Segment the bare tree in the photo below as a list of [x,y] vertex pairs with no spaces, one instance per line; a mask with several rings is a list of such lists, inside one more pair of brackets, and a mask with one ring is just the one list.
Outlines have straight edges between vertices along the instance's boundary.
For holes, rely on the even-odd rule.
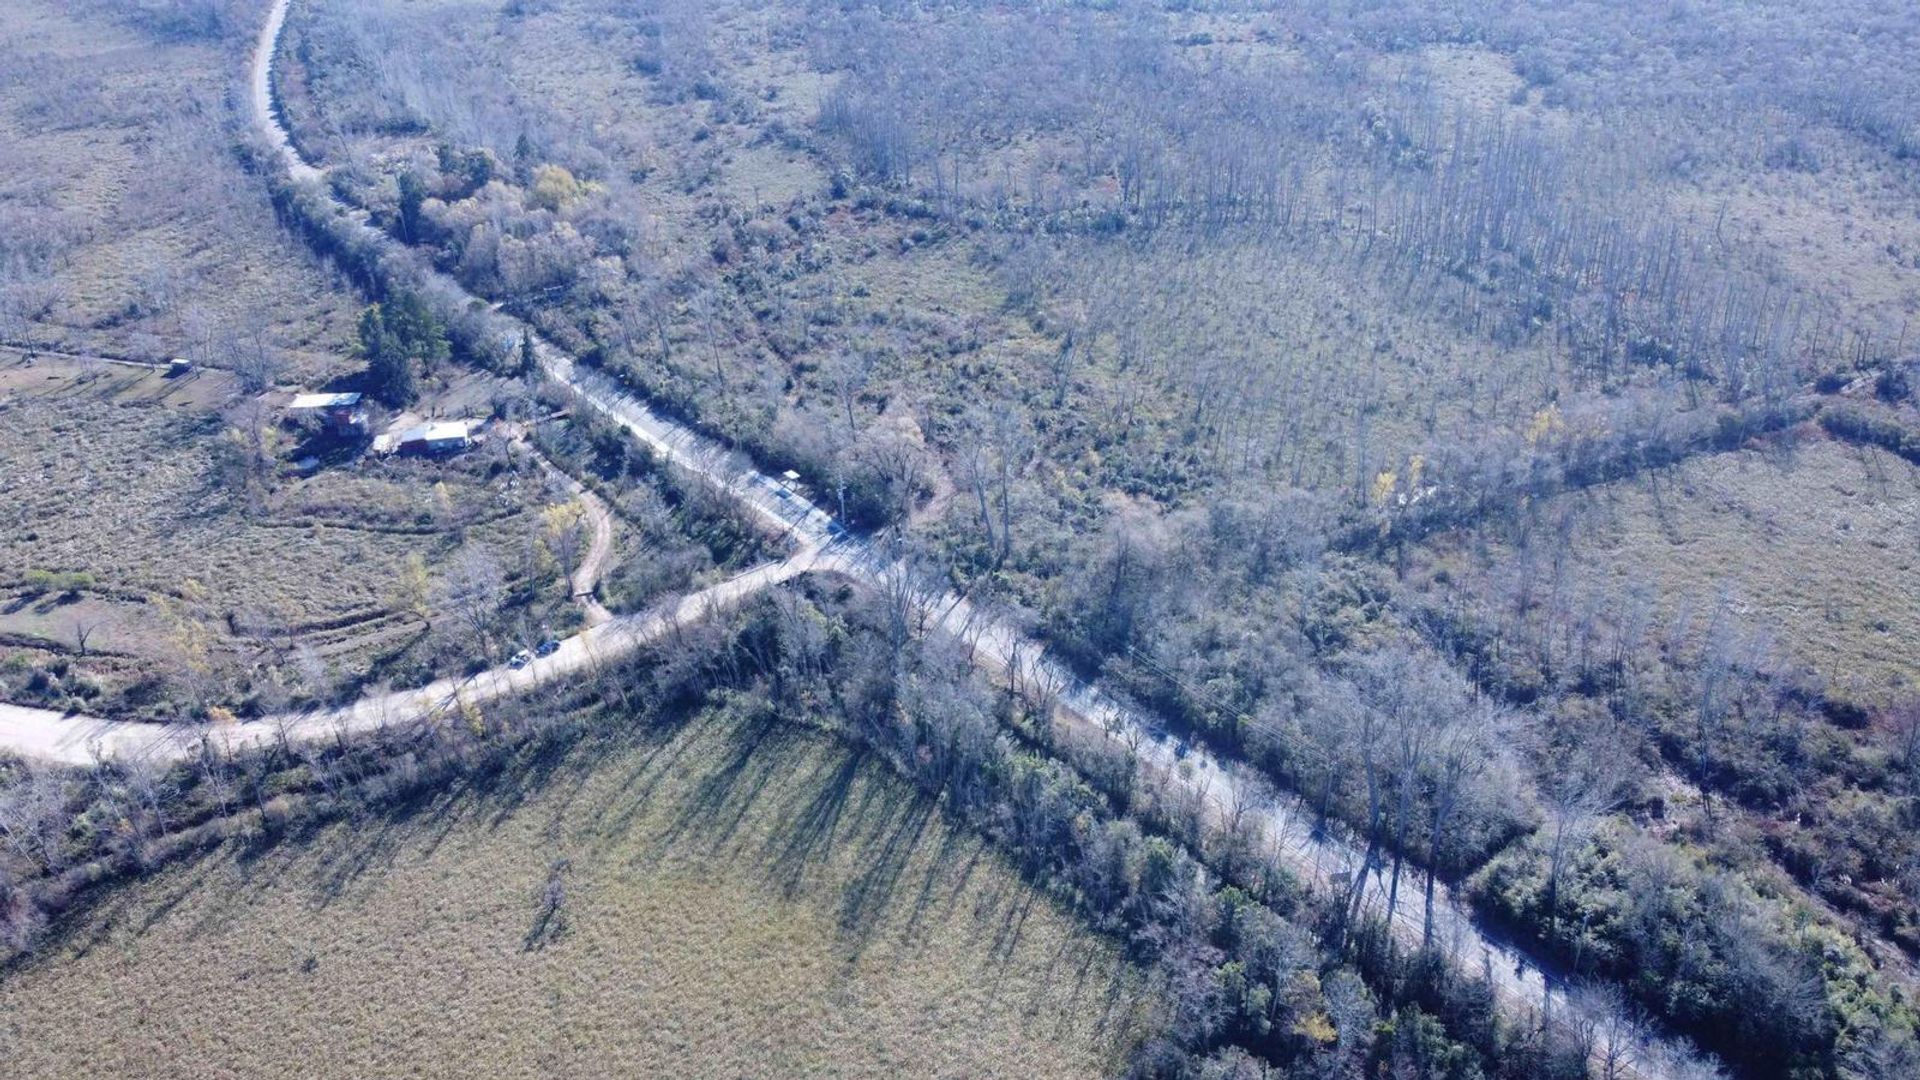
[[484,549],[469,545],[462,549],[452,560],[440,583],[438,607],[452,617],[456,625],[478,646],[481,655],[491,658],[495,654],[494,624],[505,594],[505,575],[497,559]]
[[1644,1009],[1628,999],[1618,984],[1605,982],[1587,982],[1576,985],[1570,994],[1571,1015],[1580,1027],[1597,1080],[1623,1080],[1634,1074],[1633,1065],[1646,1039],[1648,1022]]
[[78,655],[84,657],[88,655],[90,642],[100,625],[97,618],[85,616],[76,616],[72,622],[72,630]]
[[1595,829],[1604,815],[1620,804],[1619,777],[1606,746],[1584,740],[1563,752],[1542,778],[1541,793],[1548,817],[1547,851],[1548,873],[1544,896],[1550,927],[1558,926],[1559,890],[1567,862]]

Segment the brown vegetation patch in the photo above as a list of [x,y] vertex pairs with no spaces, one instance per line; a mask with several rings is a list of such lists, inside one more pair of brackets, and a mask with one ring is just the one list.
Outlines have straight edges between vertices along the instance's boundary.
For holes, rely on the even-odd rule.
[[121,890],[79,921],[59,946],[0,981],[0,1047],[17,1077],[102,1073],[216,1076],[388,1075],[449,1076],[651,1075],[1092,1076],[1111,1074],[1150,1025],[1142,977],[1020,879],[991,851],[878,765],[828,737],[720,714],[543,765],[529,772],[260,851],[228,849]]

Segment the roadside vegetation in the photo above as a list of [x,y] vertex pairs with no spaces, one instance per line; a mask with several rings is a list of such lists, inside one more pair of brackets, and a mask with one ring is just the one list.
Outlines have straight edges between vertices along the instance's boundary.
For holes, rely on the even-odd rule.
[[[1500,1020],[1483,985],[1451,975],[1433,956],[1395,958],[1377,927],[1356,927],[1360,968],[1327,947],[1338,913],[1308,903],[1289,878],[1162,779],[1137,781],[1116,747],[1052,733],[1037,702],[979,682],[960,649],[918,649],[890,600],[830,582],[709,620],[566,688],[335,744],[279,747],[233,759],[212,752],[178,764],[108,763],[81,773],[16,763],[0,773],[8,941],[22,950],[0,987],[32,1004],[14,1028],[53,1066],[94,1036],[41,1037],[31,1019],[59,1017],[57,989],[106,962],[136,999],[175,978],[174,950],[233,934],[234,965],[290,987],[278,996],[293,1031],[314,1022],[299,1007],[336,979],[392,981],[402,1015],[426,994],[471,991],[475,1008],[533,1028],[462,1041],[510,1063],[539,1048],[540,1032],[588,1025],[590,1059],[721,1061],[743,1052],[830,1069],[862,1069],[871,1042],[815,1050],[752,1019],[769,1005],[754,987],[796,995],[809,1016],[823,979],[831,989],[824,1022],[840,1031],[881,992],[866,983],[893,966],[922,1030],[884,1044],[900,1055],[932,1042],[946,1058],[1022,1061],[1047,1074],[1076,1054],[1142,1075],[1361,1075],[1380,1068],[1441,1069],[1451,1076],[1578,1076],[1583,1045]],[[510,989],[539,976],[539,954],[585,948],[588,968],[642,948],[641,973],[608,978],[666,1009],[729,991],[749,1037],[723,1051],[716,1026],[663,1020],[677,1035],[660,1044],[647,1027],[595,1025],[594,1010],[629,993],[565,982],[552,990],[581,1011],[529,1008]],[[729,944],[770,938],[798,951],[787,969],[715,984],[737,962]],[[211,995],[152,1002],[148,1022],[197,1031]],[[376,1009],[335,1052],[353,1054],[388,1023]],[[681,942],[719,933],[718,955],[695,964]],[[971,1030],[975,1003],[1020,1027]],[[448,891],[424,925],[418,895]],[[451,963],[469,973],[452,988],[435,974]],[[717,905],[691,930],[686,904]],[[156,866],[162,871],[118,888],[102,887]],[[947,994],[938,1008],[913,1006],[926,993]],[[399,936],[403,951],[362,949]],[[1027,1043],[1045,1033],[1056,1059]],[[269,1043],[257,1067],[278,1070]],[[676,943],[644,944],[657,928]]]

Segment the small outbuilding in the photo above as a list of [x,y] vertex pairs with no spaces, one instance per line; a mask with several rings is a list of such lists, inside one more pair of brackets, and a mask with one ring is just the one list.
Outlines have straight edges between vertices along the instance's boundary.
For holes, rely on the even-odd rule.
[[462,419],[427,422],[381,436],[376,441],[375,450],[384,453],[411,453],[431,455],[443,455],[461,452],[471,447],[475,441],[474,432],[482,422]]
[[367,433],[369,422],[368,414],[362,402],[363,395],[357,392],[338,393],[307,393],[298,395],[285,406],[290,413],[318,416],[325,428],[334,435],[344,437],[360,437]]

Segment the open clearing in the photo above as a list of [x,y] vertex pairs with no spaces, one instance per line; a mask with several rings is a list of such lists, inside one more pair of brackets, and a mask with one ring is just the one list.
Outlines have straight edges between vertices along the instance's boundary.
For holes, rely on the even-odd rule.
[[[210,699],[237,702],[271,685],[324,696],[336,679],[355,677],[371,664],[414,665],[424,627],[406,599],[417,578],[432,586],[464,552],[517,569],[545,528],[536,510],[550,502],[544,482],[520,482],[512,470],[492,474],[484,451],[450,463],[374,462],[275,477],[254,506],[242,490],[234,418],[255,422],[245,402],[223,419],[218,406],[235,402],[232,380],[212,370],[177,380],[135,367],[44,359],[27,364],[17,353],[0,353],[0,499],[0,676],[15,694],[51,656],[75,663],[73,686],[133,710],[152,705],[152,679],[175,679],[195,664],[233,685],[209,690]],[[264,407],[258,416],[273,443],[288,441],[276,410]],[[71,591],[35,583],[35,574],[85,575]],[[545,599],[555,619],[563,596],[556,588]],[[302,675],[289,653],[309,653]],[[290,452],[277,454],[270,467],[278,474]]]
[[[974,835],[954,828],[877,763],[801,725],[708,712],[675,730],[622,735],[489,783],[251,853],[231,847],[116,892],[37,959],[0,981],[0,1049],[11,1077],[112,1076],[1090,1076],[1112,1073],[1148,1025],[1143,978],[1023,883]],[[541,897],[559,859],[566,900],[556,918],[541,919]]]
[[[1672,473],[1561,497],[1543,511],[1549,520],[1571,511],[1577,523],[1567,561],[1574,591],[1624,597],[1638,590],[1652,599],[1664,624],[1705,624],[1723,601],[1736,622],[1859,701],[1881,702],[1920,683],[1920,665],[1912,646],[1920,637],[1920,555],[1920,470],[1890,453],[1816,438],[1787,449],[1749,450],[1693,460]],[[1513,554],[1497,543],[1484,553],[1481,566],[1512,566]]]
[[0,30],[0,141],[7,149],[7,168],[0,178],[0,252],[12,257],[0,277],[0,340],[153,359],[179,354],[204,362],[263,351],[304,379],[339,373],[353,314],[352,297],[335,287],[335,275],[277,226],[263,187],[244,172],[218,119],[240,37],[168,35],[152,25],[167,14],[156,8],[10,0]]

